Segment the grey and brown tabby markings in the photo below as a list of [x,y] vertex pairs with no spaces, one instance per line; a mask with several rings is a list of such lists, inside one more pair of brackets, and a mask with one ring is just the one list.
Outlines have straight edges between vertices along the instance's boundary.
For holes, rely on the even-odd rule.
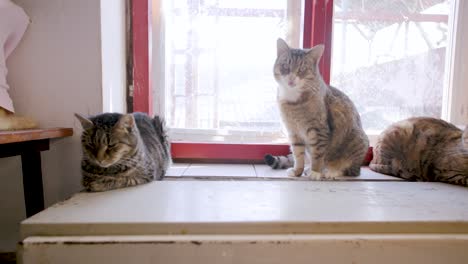
[[286,169],[294,166],[294,159],[292,155],[293,154],[290,154],[286,156],[274,156],[270,154],[266,154],[264,158],[265,163],[274,169]]
[[434,181],[443,182],[468,186],[468,126],[464,131],[442,120],[433,118],[423,117],[415,117],[398,122],[387,128],[380,136],[373,152],[374,156],[369,168],[377,172],[393,175],[411,181]]
[[359,114],[351,100],[341,91],[325,84],[319,72],[318,65],[324,49],[323,45],[319,45],[307,50],[289,48],[285,41],[278,39],[277,44],[277,57],[274,67],[274,76],[279,85],[277,97],[282,119],[287,129],[295,165],[288,169],[288,176],[301,176],[304,170],[306,152],[310,155],[311,168],[305,171],[306,175],[315,178],[332,178],[343,175],[356,176],[360,175],[360,168],[368,148],[368,139],[362,128]]
[[164,122],[157,116],[152,119],[145,114],[141,113],[126,114],[110,113],[105,113],[90,118],[86,118],[76,114],[84,130],[81,137],[83,154],[82,162],[83,186],[89,191],[104,191],[147,183],[156,180],[161,180],[171,163],[169,142],[166,135]]

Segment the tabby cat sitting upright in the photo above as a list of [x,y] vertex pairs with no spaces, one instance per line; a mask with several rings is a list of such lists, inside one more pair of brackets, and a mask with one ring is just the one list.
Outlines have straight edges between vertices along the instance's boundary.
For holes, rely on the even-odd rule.
[[415,117],[398,122],[390,126],[380,135],[377,143],[373,150],[374,157],[370,165],[370,169],[381,173],[393,175],[411,181],[434,181],[443,182],[468,186],[468,126],[463,131],[455,126],[439,119],[424,117]]
[[[283,39],[277,39],[277,57],[274,67],[274,77],[279,85],[278,89],[277,98],[282,119],[286,127],[291,147],[294,164],[287,172],[288,176],[301,176],[304,171],[306,152],[310,155],[311,168],[305,171],[305,175],[315,179],[323,178],[333,178],[344,175],[357,177],[360,173],[360,168],[368,148],[368,139],[362,128],[360,117],[352,101],[341,91],[325,84],[319,72],[318,64],[324,50],[324,45],[319,45],[309,49],[291,49]],[[272,160],[281,158],[266,155],[267,163],[272,164]],[[287,158],[283,157],[283,161],[287,162]]]
[[95,192],[127,187],[147,183],[154,180],[161,180],[171,163],[170,148],[169,142],[166,134],[164,122],[158,117],[151,118],[143,113],[124,114],[114,113],[106,113],[88,118],[75,114],[83,126],[83,131],[81,139],[83,155],[81,164],[83,177],[82,183],[86,190]]

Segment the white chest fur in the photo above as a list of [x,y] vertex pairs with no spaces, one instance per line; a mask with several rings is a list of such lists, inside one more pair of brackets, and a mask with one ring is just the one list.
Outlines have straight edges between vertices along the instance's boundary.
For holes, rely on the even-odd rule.
[[278,91],[278,99],[279,101],[296,102],[300,97],[302,93],[299,89],[295,88],[285,88],[284,86],[280,85],[279,84]]

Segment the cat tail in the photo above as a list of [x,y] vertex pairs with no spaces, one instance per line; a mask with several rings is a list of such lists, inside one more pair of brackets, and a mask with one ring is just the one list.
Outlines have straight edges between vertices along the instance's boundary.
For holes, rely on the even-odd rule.
[[268,154],[264,156],[264,160],[267,165],[274,169],[284,169],[288,168],[293,167],[294,163],[294,160],[292,154],[290,154],[286,156],[274,156],[270,154]]

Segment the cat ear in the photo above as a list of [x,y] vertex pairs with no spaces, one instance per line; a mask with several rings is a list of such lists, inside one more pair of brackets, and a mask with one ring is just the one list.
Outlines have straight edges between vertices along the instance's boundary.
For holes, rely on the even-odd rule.
[[277,44],[277,55],[278,57],[283,54],[289,52],[290,49],[286,42],[283,39],[279,38],[278,37]]
[[312,59],[317,63],[318,63],[323,54],[325,48],[323,44],[320,44],[313,47],[307,51],[307,56]]
[[119,120],[115,126],[117,128],[124,130],[128,132],[131,132],[135,124],[134,116],[131,114],[124,114],[126,115],[122,115]]
[[86,130],[92,128],[94,126],[93,122],[86,118],[76,113],[75,112],[75,117],[79,120],[81,124],[83,129]]

